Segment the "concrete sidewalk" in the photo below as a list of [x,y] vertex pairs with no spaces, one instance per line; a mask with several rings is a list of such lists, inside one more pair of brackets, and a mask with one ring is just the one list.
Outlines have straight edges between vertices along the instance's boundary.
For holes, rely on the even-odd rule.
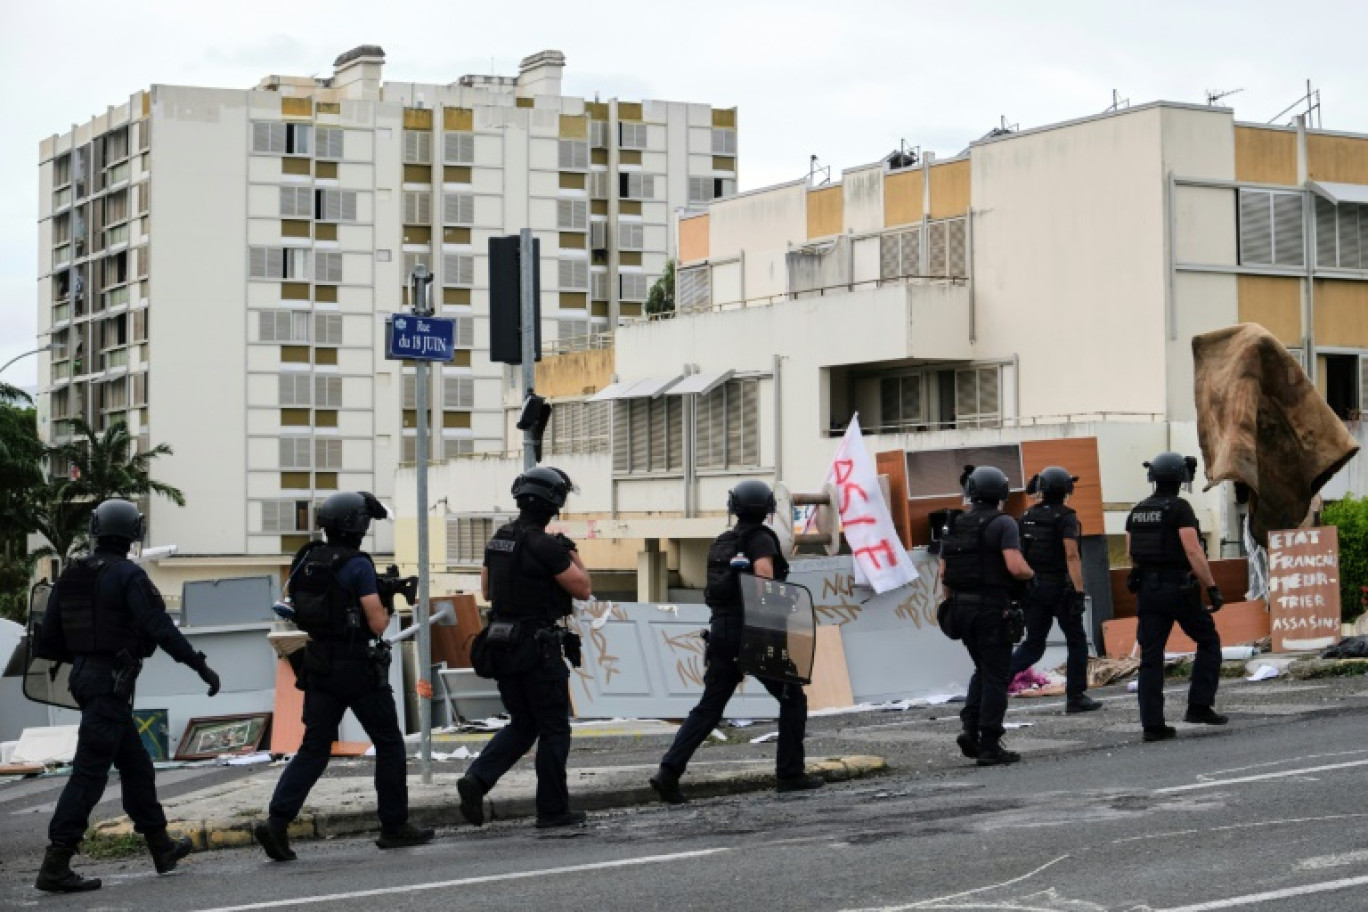
[[[163,801],[170,829],[188,835],[200,850],[252,845],[252,825],[263,818],[284,764],[255,767],[249,776]],[[372,759],[334,758],[327,773],[313,788],[302,814],[291,826],[291,838],[306,839],[378,833]],[[572,751],[568,780],[572,808],[593,811],[655,803],[659,800],[647,782],[655,764],[630,763],[583,765]],[[683,783],[686,794],[693,799],[773,789],[775,782],[772,756],[750,759],[694,760]],[[435,761],[431,784],[422,784],[416,757],[410,754],[408,780],[411,823],[436,827],[468,826],[459,814],[456,784],[469,761]],[[664,751],[678,726],[648,719],[575,724],[573,745],[577,751],[596,753],[605,761],[647,746]],[[536,780],[530,754],[485,797],[486,821],[535,817]],[[853,755],[809,759],[808,770],[834,783],[882,772],[886,767],[883,757]],[[462,745],[474,753],[493,735],[490,731],[434,735],[433,754],[450,752]],[[96,823],[91,836],[92,841],[117,841],[132,834],[132,824],[126,816]]]

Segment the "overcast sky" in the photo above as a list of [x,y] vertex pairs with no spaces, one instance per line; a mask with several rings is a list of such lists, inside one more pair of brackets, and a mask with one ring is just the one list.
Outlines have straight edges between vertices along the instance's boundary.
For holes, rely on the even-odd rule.
[[[1022,129],[1101,112],[1111,104],[1113,89],[1134,105],[1158,99],[1205,103],[1207,90],[1243,90],[1224,99],[1242,121],[1267,122],[1304,93],[1307,78],[1320,90],[1324,128],[1368,133],[1368,77],[1362,49],[1368,8],[1361,0],[1187,2],[923,2],[916,0],[617,2],[521,2],[241,0],[228,4],[143,0],[69,0],[59,5],[0,0],[0,99],[0,364],[36,346],[37,147],[42,137],[64,131],[153,83],[248,88],[266,74],[330,75],[333,58],[358,44],[380,44],[387,54],[386,80],[446,83],[468,73],[516,74],[519,59],[538,50],[557,48],[566,54],[565,94],[701,102],[740,109],[739,184],[745,190],[805,175],[812,153],[838,171],[881,158],[902,140],[942,156],[954,154],[1005,118]],[[4,372],[0,379],[22,386],[35,384],[37,359],[29,356]]]

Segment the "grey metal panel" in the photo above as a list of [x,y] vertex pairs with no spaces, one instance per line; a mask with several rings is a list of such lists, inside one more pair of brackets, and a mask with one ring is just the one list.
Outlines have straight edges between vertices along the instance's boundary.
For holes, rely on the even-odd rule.
[[677,384],[667,389],[667,395],[677,395],[696,394],[705,395],[721,384],[728,381],[736,371],[729,369],[724,371],[711,373],[698,373],[687,376]]
[[1352,184],[1348,183],[1307,180],[1307,186],[1313,191],[1336,203],[1368,204],[1368,185]]
[[273,620],[271,606],[280,592],[275,576],[258,576],[199,581],[183,582],[181,608],[183,621],[186,626],[203,627],[230,625]]

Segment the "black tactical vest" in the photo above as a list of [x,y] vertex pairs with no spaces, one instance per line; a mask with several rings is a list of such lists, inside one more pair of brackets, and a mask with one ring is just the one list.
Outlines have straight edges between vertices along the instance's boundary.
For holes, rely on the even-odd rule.
[[1168,495],[1154,495],[1137,504],[1127,518],[1126,529],[1130,536],[1130,551],[1132,559],[1138,568],[1152,570],[1189,570],[1190,566],[1177,529],[1169,527],[1169,517],[1173,509],[1182,502],[1180,497]]
[[338,642],[353,639],[363,639],[370,633],[363,621],[363,613],[357,596],[340,583],[337,574],[348,561],[357,556],[369,556],[356,549],[327,544],[310,547],[304,554],[300,563],[292,573],[289,585],[295,611],[295,624],[316,640]]
[[743,607],[738,571],[731,567],[731,559],[741,553],[750,559],[748,549],[753,536],[758,533],[769,535],[773,540],[776,553],[772,556],[774,579],[784,581],[788,576],[789,564],[782,554],[777,536],[770,528],[762,524],[739,524],[735,527],[724,532],[715,539],[708,552],[704,596],[705,603],[717,614],[741,614]]
[[944,585],[956,593],[971,593],[995,597],[1007,598],[1012,579],[1007,569],[1006,562],[1001,550],[989,548],[986,542],[986,529],[989,523],[1003,515],[996,508],[976,508],[957,517],[951,525],[949,534],[942,542],[941,556],[945,562]]
[[99,590],[102,577],[120,559],[102,555],[94,555],[72,561],[60,577],[58,590],[61,627],[67,651],[74,655],[93,655],[112,656],[125,649],[138,655],[138,636],[126,605],[101,596]]
[[1068,516],[1076,515],[1074,510],[1061,503],[1041,503],[1031,506],[1019,520],[1023,556],[1034,572],[1048,574],[1067,574],[1067,561],[1062,530],[1063,523]]
[[514,520],[500,528],[485,546],[485,561],[489,576],[491,600],[494,612],[505,618],[523,618],[553,621],[572,613],[571,596],[559,584],[548,570],[526,554],[525,540],[530,533],[542,530],[521,520]]

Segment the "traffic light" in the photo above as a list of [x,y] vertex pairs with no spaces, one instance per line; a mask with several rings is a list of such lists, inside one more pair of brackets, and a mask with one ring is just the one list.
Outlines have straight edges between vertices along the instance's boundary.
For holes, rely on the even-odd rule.
[[[521,287],[521,238],[517,235],[489,238],[490,338],[490,357],[492,361],[513,364],[522,364]],[[533,321],[535,332],[533,347],[535,361],[541,359],[540,282],[540,241],[533,238]]]
[[536,462],[540,463],[542,456],[542,445],[544,433],[551,417],[552,407],[543,397],[530,392],[526,399],[519,419],[516,425],[517,429],[530,432],[534,445],[534,457]]

